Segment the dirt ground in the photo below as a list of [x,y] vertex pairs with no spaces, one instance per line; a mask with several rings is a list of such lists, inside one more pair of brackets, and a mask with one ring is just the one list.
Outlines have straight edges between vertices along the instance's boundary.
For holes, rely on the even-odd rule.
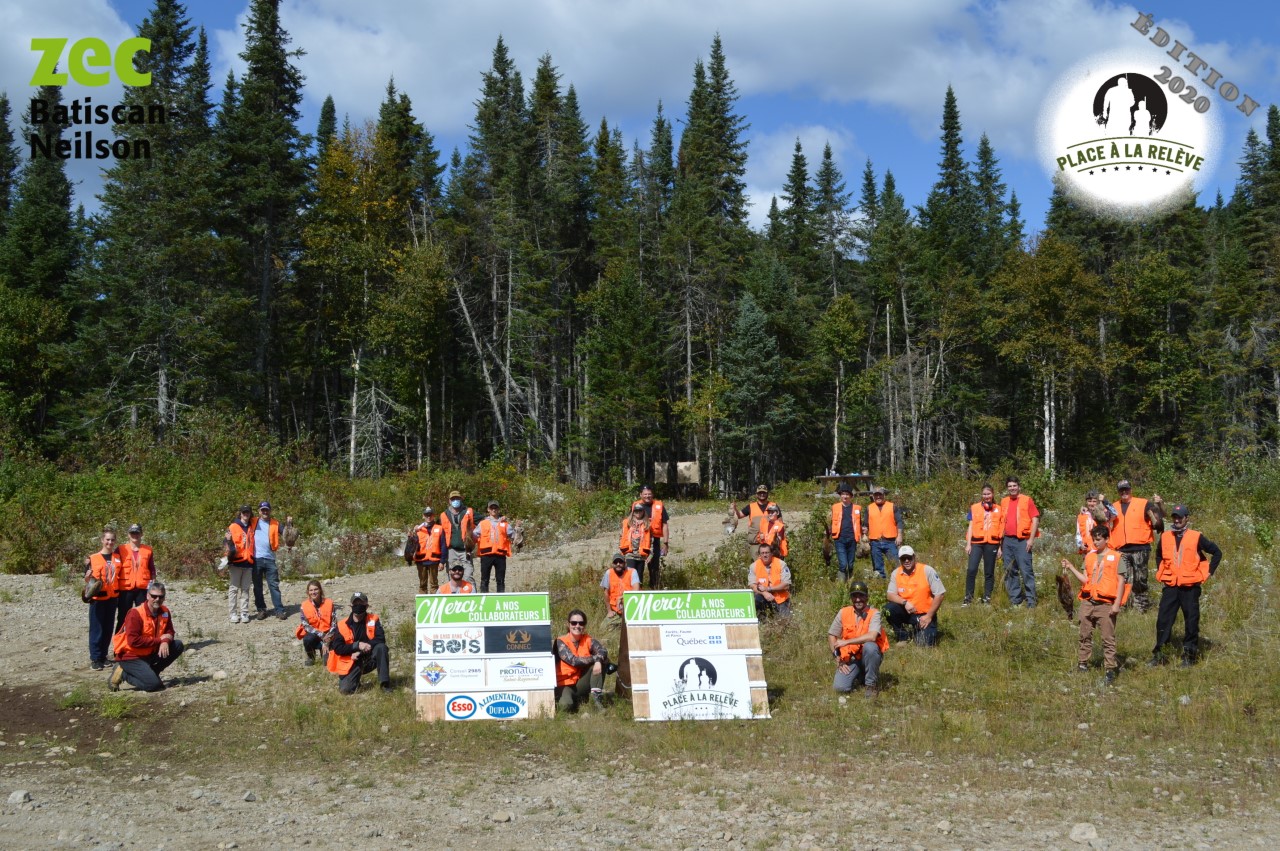
[[[597,767],[574,771],[534,754],[518,754],[494,776],[446,782],[450,768],[423,757],[421,771],[410,776],[386,775],[352,763],[346,776],[324,776],[306,764],[282,768],[250,764],[191,765],[177,752],[151,763],[111,744],[122,725],[87,709],[55,709],[77,685],[105,693],[105,674],[88,670],[85,608],[72,588],[54,586],[49,577],[0,577],[0,846],[8,848],[260,848],[280,846],[391,848],[529,848],[578,846],[677,848],[1267,848],[1280,832],[1272,790],[1240,807],[1215,804],[1210,813],[1160,797],[1142,812],[1118,813],[1100,804],[1087,822],[1067,815],[1082,809],[1060,805],[1065,791],[1095,800],[1105,796],[1106,769],[1092,775],[1072,764],[943,766],[901,755],[867,773],[867,783],[820,765],[800,776],[768,768],[724,773],[714,765],[683,762],[635,766],[623,754],[603,755]],[[291,619],[229,624],[224,591],[173,584],[168,602],[190,650],[172,671],[174,686],[162,694],[138,699],[156,702],[146,736],[163,744],[173,723],[220,722],[217,693],[229,679],[250,703],[263,674],[303,668],[293,630],[305,583],[290,581],[281,586]],[[388,553],[388,569],[326,582],[328,595],[341,602],[360,589],[390,624],[409,618],[417,581],[413,569]],[[538,590],[549,573],[583,563],[604,566],[617,541],[614,532],[512,558],[507,590]],[[671,562],[711,552],[724,540],[723,513],[677,516],[673,523]],[[590,724],[590,717],[569,717],[565,724]]]

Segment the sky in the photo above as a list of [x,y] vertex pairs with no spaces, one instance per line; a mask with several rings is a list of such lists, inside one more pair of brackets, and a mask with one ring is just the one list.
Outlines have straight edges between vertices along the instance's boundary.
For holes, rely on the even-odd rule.
[[[1166,63],[1190,80],[1191,75],[1130,26],[1143,11],[1261,105],[1248,117],[1214,92],[1209,95],[1222,142],[1199,185],[1201,204],[1212,204],[1217,191],[1229,199],[1238,175],[1238,162],[1248,128],[1264,131],[1267,105],[1280,102],[1280,17],[1259,2],[1146,2],[1142,7],[1085,0],[898,0],[893,4],[860,0],[482,0],[467,2],[406,0],[281,0],[282,25],[305,54],[297,62],[306,80],[302,130],[314,132],[323,98],[332,94],[340,115],[358,124],[375,117],[389,78],[412,99],[415,116],[433,133],[445,159],[454,147],[465,150],[482,78],[500,34],[528,85],[544,53],[577,93],[584,119],[593,135],[602,118],[645,147],[659,100],[680,133],[696,60],[707,58],[713,37],[719,33],[739,96],[737,110],[749,123],[747,181],[753,225],[762,224],[772,196],[780,196],[797,137],[813,171],[828,143],[855,199],[868,159],[879,181],[890,169],[909,206],[921,205],[937,176],[942,105],[947,85],[955,88],[968,158],[984,131],[995,148],[1006,182],[1017,194],[1031,233],[1042,229],[1052,185],[1037,142],[1038,115],[1056,85],[1089,56],[1120,48],[1150,56],[1150,74]],[[15,124],[33,91],[28,84],[35,66],[31,37],[99,37],[113,45],[132,35],[152,4],[149,0],[0,0],[0,85],[14,105]],[[246,2],[188,2],[188,17],[210,35],[216,103],[228,69],[240,75]],[[71,161],[78,201],[94,212],[101,185],[96,163]],[[63,100],[92,95],[95,103],[115,103],[122,90],[114,83],[97,89],[67,85]]]

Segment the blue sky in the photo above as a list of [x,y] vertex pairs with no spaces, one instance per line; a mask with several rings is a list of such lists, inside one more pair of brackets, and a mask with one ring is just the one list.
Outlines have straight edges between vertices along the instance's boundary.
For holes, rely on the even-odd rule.
[[[1051,185],[1037,150],[1036,129],[1041,101],[1061,75],[1088,55],[1116,48],[1149,52],[1153,71],[1171,61],[1129,26],[1143,10],[1262,105],[1248,118],[1214,94],[1211,110],[1221,123],[1222,147],[1202,190],[1201,203],[1212,203],[1214,192],[1231,193],[1246,131],[1264,127],[1266,106],[1280,100],[1280,17],[1256,3],[1224,0],[1215,3],[1153,2],[1139,7],[1086,0],[1006,0],[1002,2],[899,0],[893,5],[865,0],[702,0],[476,0],[471,3],[410,0],[283,0],[283,25],[306,55],[298,62],[307,80],[303,130],[312,132],[324,97],[333,94],[339,113],[358,123],[375,115],[390,76],[412,98],[417,117],[431,130],[443,152],[464,146],[480,82],[500,33],[528,82],[541,55],[549,52],[566,85],[575,85],[587,124],[594,132],[602,117],[644,145],[659,99],[670,118],[683,119],[695,59],[706,57],[713,35],[719,31],[740,96],[739,110],[750,123],[748,181],[756,224],[780,189],[798,136],[813,168],[829,141],[852,192],[869,157],[879,179],[890,168],[910,206],[922,203],[936,175],[942,100],[948,83],[956,89],[969,156],[983,131],[991,137],[1010,188],[1016,190],[1031,232],[1041,229]],[[35,59],[28,46],[32,36],[100,37],[114,44],[131,34],[152,4],[143,0],[0,0],[0,85],[21,113]],[[246,2],[188,3],[189,18],[209,32],[218,87],[229,69],[239,72]],[[100,184],[94,165],[73,163],[78,197],[92,211]],[[88,90],[69,85],[65,98],[92,96],[99,103],[118,100],[118,87]]]

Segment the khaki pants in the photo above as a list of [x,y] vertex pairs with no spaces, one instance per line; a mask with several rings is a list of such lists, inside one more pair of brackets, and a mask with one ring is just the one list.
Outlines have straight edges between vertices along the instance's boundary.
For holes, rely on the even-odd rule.
[[1117,615],[1111,612],[1112,603],[1101,603],[1083,600],[1080,613],[1080,634],[1078,660],[1080,664],[1088,664],[1092,657],[1093,646],[1092,637],[1095,629],[1100,633],[1103,646],[1104,666],[1109,671],[1117,669],[1115,632]]
[[228,570],[229,576],[228,599],[229,616],[234,621],[239,619],[245,622],[249,621],[249,614],[252,572],[252,566],[248,565],[243,566],[229,565]]
[[439,585],[439,576],[440,562],[414,562],[418,575],[419,593],[426,594],[433,594],[437,592]]

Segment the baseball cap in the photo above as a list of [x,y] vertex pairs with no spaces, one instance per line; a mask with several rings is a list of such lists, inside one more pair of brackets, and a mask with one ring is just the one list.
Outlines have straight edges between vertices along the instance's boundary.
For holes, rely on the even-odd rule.
[[141,524],[134,523],[128,528],[129,533],[136,533],[141,534],[143,530]]
[[492,508],[496,508],[500,507],[500,503],[495,500],[489,500],[487,507]]
[[352,594],[351,599],[351,603],[353,604],[358,601],[362,601],[368,603],[369,601],[367,595],[363,592],[357,591]]
[[1131,483],[1126,479],[1122,479],[1117,483],[1116,488],[1118,490],[1132,490]]
[[1189,512],[1185,505],[1179,504],[1173,507],[1170,511],[1171,516],[1188,517]]
[[846,482],[841,482],[836,488],[836,494],[847,493],[852,493],[852,489],[850,485]]
[[422,510],[423,516],[430,515],[434,514],[432,507],[428,506]]
[[876,486],[871,489],[872,496],[877,494],[882,495],[886,494],[886,489],[882,486]]
[[756,489],[756,493],[769,493],[769,488],[764,484],[759,484]]
[[611,561],[614,563],[618,562],[625,561],[624,555],[621,551],[617,551],[613,555]]
[[867,584],[862,581],[855,581],[850,586],[850,596],[861,595],[865,597],[869,597],[869,592]]
[[239,513],[252,513],[252,508],[249,504],[244,504],[239,508]]
[[900,559],[905,556],[915,557],[915,551],[910,545],[906,545],[898,549],[898,555]]
[[449,493],[449,499],[458,498],[462,498],[462,494],[459,490],[454,490]]
[[268,501],[262,501],[259,505],[259,509],[269,509],[272,507]]

